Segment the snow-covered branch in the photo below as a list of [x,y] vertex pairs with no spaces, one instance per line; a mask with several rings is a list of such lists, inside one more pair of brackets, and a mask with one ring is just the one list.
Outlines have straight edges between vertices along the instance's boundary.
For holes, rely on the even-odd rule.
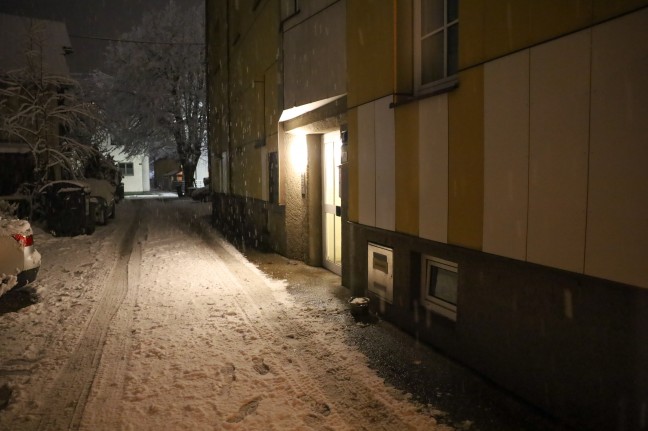
[[111,45],[107,52],[106,71],[95,73],[94,80],[97,96],[96,100],[100,105],[113,139],[128,154],[151,154],[173,147],[185,170],[185,178],[191,179],[202,149],[206,144],[205,52],[202,43],[204,39],[204,5],[188,8],[170,1],[166,7],[145,16],[141,24],[122,38],[129,40],[143,40],[151,43],[116,43]]

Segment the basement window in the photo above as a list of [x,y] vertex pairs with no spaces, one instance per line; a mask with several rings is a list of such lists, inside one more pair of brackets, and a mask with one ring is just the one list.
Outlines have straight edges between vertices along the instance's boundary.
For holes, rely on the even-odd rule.
[[431,256],[425,255],[422,256],[421,295],[422,304],[429,310],[445,317],[456,322],[457,310],[458,284],[458,264]]

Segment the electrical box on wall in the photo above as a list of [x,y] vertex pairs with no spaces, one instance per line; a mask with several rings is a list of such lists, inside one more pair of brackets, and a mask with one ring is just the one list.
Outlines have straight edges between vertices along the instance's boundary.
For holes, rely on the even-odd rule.
[[372,243],[368,243],[368,290],[378,296],[382,299],[389,303],[393,303],[393,249]]

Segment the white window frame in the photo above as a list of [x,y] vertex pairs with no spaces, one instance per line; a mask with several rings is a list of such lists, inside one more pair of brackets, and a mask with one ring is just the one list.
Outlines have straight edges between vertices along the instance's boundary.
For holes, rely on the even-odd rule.
[[[452,88],[456,85],[456,74],[448,74],[448,29],[453,26],[459,24],[458,13],[456,19],[452,21],[448,21],[448,0],[443,0],[444,6],[443,26],[436,29],[425,35],[421,35],[422,29],[422,9],[421,2],[426,0],[414,0],[414,32],[413,36],[414,42],[414,86],[416,94],[440,91]],[[443,31],[444,41],[443,77],[435,81],[427,83],[422,83],[422,69],[423,65],[422,46],[422,40]]]
[[123,177],[131,176],[134,176],[134,163],[132,162],[119,162],[119,167]]
[[458,281],[459,269],[457,263],[449,261],[428,255],[423,255],[421,269],[421,301],[425,308],[431,311],[441,315],[453,321],[457,321],[457,305],[449,302],[439,297],[430,294],[429,289],[433,272],[432,269],[434,267],[448,271],[457,274],[457,279],[456,288],[458,293],[459,284]]

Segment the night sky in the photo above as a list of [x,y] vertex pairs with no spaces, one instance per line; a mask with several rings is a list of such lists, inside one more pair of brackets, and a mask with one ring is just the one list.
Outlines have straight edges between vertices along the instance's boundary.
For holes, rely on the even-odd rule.
[[[62,21],[66,22],[74,54],[68,57],[69,65],[73,74],[82,74],[87,73],[102,66],[107,41],[91,39],[92,37],[115,39],[139,24],[145,12],[164,7],[168,0],[0,0],[0,13],[19,15]],[[176,0],[176,3],[196,4],[202,0]]]

